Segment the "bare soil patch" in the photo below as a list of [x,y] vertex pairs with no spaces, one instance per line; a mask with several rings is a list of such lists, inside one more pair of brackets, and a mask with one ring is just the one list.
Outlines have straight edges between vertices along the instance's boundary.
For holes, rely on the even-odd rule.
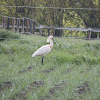
[[82,83],[82,85],[78,86],[76,91],[75,89],[75,91],[76,93],[80,95],[81,94],[83,94],[87,92],[90,92],[89,84],[86,80],[86,82]]
[[2,89],[2,85],[0,83],[0,92]]
[[24,73],[28,71],[30,71],[36,67],[30,66],[26,69],[21,71],[17,72],[21,74]]
[[27,90],[26,92],[25,89],[22,89],[20,93],[15,95],[11,100],[16,100],[17,97],[17,100],[27,100],[26,94]]
[[27,98],[26,94],[28,91],[32,91],[33,89],[37,89],[43,86],[44,84],[44,82],[40,80],[36,81],[35,81],[30,84],[21,90],[20,93],[16,94],[11,100],[16,100],[16,98],[19,100],[27,100]]
[[46,70],[41,71],[45,73],[49,73],[55,70],[54,69],[54,68],[50,68]]
[[66,86],[67,86],[67,82],[63,81],[61,83],[57,84],[55,84],[53,88],[51,88],[47,94],[48,95],[46,95],[43,97],[39,98],[39,100],[51,100],[52,95],[53,96],[57,97],[56,92],[57,91],[63,91]]
[[3,84],[0,84],[0,92],[3,90],[8,88],[9,90],[12,86],[12,82],[10,81],[6,81],[8,82],[4,82]]
[[44,82],[39,80],[37,81],[32,82],[34,83],[28,84],[32,87],[34,87],[38,88],[43,86],[44,84]]
[[100,100],[100,98],[97,98],[97,100]]
[[68,99],[69,100],[79,100],[79,98],[82,99],[84,94],[86,94],[86,93],[91,91],[89,87],[89,83],[90,82],[86,81],[84,82],[79,86],[76,87],[75,94],[78,94],[74,96],[73,97]]
[[98,75],[100,75],[100,71],[99,70]]
[[86,69],[85,70],[80,72],[81,74],[84,73],[85,73],[92,70],[92,68],[90,67]]
[[8,82],[5,82],[1,84],[0,85],[0,97],[1,95],[3,90],[7,89],[11,89],[12,87],[12,82],[10,81],[6,81]]
[[62,75],[64,73],[65,74],[69,74],[73,69],[74,68],[69,68],[63,72],[62,71]]
[[69,98],[71,99],[67,99],[70,100],[77,100],[75,99]]

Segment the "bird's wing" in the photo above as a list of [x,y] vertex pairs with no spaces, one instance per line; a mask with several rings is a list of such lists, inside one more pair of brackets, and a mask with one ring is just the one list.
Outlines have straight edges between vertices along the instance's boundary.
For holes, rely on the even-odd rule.
[[32,57],[39,56],[43,56],[49,53],[51,50],[49,45],[45,45],[43,46],[33,53]]

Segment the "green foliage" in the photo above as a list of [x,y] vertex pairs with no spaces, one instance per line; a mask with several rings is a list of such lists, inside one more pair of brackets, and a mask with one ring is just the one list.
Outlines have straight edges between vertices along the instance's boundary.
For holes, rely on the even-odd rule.
[[26,100],[24,99],[31,100],[43,100],[47,99],[54,100],[60,99],[58,100],[74,100],[72,99],[79,100],[95,100],[99,98],[100,98],[100,88],[99,90],[100,84],[100,40],[89,40],[91,41],[86,40],[76,39],[61,37],[54,37],[57,42],[60,46],[59,47],[54,44],[54,46],[52,50],[49,54],[44,57],[44,65],[41,64],[41,59],[40,55],[39,57],[32,58],[32,53],[37,50],[37,49],[43,45],[47,44],[46,41],[47,37],[45,37],[34,35],[20,35],[21,38],[17,39],[12,39],[0,42],[0,100],[20,100]]
[[4,30],[0,30],[0,42],[1,40],[12,39],[18,39],[19,37],[19,35],[14,33],[10,31]]
[[[73,10],[53,9],[35,8],[26,8],[22,7],[12,8],[1,7],[0,13],[4,12],[2,13],[5,15],[15,17],[28,17],[35,20],[42,25],[46,25],[46,26],[50,25],[53,26],[70,27],[83,27],[90,28],[88,27],[95,28],[99,28],[100,26],[100,11],[98,10],[95,11],[91,10]],[[85,0],[84,3],[82,0],[78,1],[72,0],[49,0],[51,1],[45,0],[37,0],[39,1],[33,0],[15,0],[2,0],[0,3],[2,5],[11,5],[20,6],[18,5],[25,6],[42,7],[51,7],[68,8],[99,8],[100,6],[100,1],[98,0],[88,0],[90,1]],[[63,34],[63,31],[56,30],[55,35],[60,36],[64,35]],[[94,34],[93,37],[97,37],[97,35],[96,33],[92,33]],[[69,34],[69,32],[64,31],[64,33]],[[1,19],[0,17],[0,23],[1,21],[2,17]],[[76,33],[71,34],[73,35]],[[81,33],[80,31],[79,35]]]
[[88,43],[84,45],[85,47],[91,49],[92,50],[96,50],[94,49],[99,50],[100,50],[100,43],[92,44]]
[[1,45],[0,46],[0,53],[7,53],[7,52],[6,48]]

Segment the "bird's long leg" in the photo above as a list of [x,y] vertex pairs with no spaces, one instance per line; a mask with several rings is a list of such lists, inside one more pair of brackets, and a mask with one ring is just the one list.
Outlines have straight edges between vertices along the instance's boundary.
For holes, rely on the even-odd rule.
[[44,56],[42,56],[42,64],[43,66],[43,62]]

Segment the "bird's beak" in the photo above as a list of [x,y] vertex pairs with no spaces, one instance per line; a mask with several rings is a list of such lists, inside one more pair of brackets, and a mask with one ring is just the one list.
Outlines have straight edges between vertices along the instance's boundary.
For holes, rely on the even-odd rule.
[[53,37],[54,42],[57,44],[58,47],[59,45],[54,39]]

